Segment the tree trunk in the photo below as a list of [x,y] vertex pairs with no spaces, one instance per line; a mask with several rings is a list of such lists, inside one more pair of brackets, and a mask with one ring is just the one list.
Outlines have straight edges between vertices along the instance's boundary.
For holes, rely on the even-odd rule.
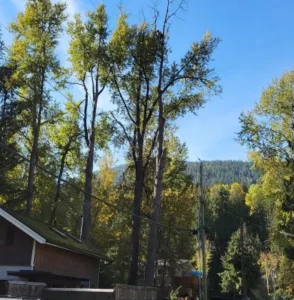
[[[169,257],[168,255],[169,245],[170,239],[168,235],[166,238],[166,239],[164,251],[164,266],[163,270],[162,283],[161,282],[162,289],[165,285],[165,273],[167,270],[167,277],[171,277],[171,274],[169,274],[169,271],[167,267],[168,257]],[[158,265],[158,258],[156,258],[156,261]],[[161,239],[160,237],[159,242]],[[156,267],[155,270],[157,269]],[[171,225],[170,223],[169,225]]]
[[[34,120],[33,121],[33,142],[30,159],[29,166],[29,172],[27,188],[27,199],[26,212],[26,216],[30,216],[31,214],[33,202],[34,194],[34,188],[35,172],[37,161],[38,149],[39,143],[39,139],[41,123],[42,110],[43,108],[42,103],[43,99],[40,100],[39,109],[37,113],[37,111],[38,105],[36,105],[34,114],[33,115]],[[41,95],[43,94],[43,89],[41,89],[42,94]]]
[[56,191],[53,208],[51,214],[49,222],[49,225],[52,226],[56,213],[58,208],[58,204],[60,200],[61,182],[63,174],[65,163],[66,158],[69,151],[72,140],[72,137],[71,137],[66,145],[65,149],[62,155],[61,163],[58,177]]
[[87,161],[85,172],[85,188],[84,201],[83,214],[84,218],[83,229],[82,238],[84,241],[88,241],[90,236],[91,224],[91,205],[92,183],[93,173],[94,151],[94,141],[93,143],[91,136],[90,138],[90,143],[88,152]]
[[[158,84],[157,88],[158,98],[158,123],[157,150],[156,165],[154,185],[153,200],[153,205],[152,222],[150,226],[147,257],[146,269],[145,278],[145,285],[152,286],[154,281],[154,273],[156,257],[158,234],[158,223],[160,215],[160,211],[162,188],[164,156],[163,150],[164,134],[165,121],[163,107],[164,109],[162,83],[163,85],[163,75],[165,56],[165,44],[163,39],[160,43],[160,63],[158,73]],[[166,34],[167,16],[169,5],[169,0],[168,5],[163,27],[163,37]]]
[[39,134],[38,135],[39,130],[36,129],[33,131],[37,133],[35,134],[34,135],[33,139],[33,144],[31,152],[30,160],[29,165],[29,172],[27,188],[27,197],[26,202],[27,200],[26,209],[26,216],[30,216],[31,214],[33,201],[34,195],[34,184],[35,174],[35,170],[37,159],[38,146]]
[[96,115],[98,100],[98,93],[97,93],[93,100],[93,104],[92,115],[91,121],[90,136],[88,148],[87,162],[85,172],[85,188],[84,199],[83,214],[84,220],[83,225],[82,238],[84,241],[88,241],[90,237],[91,225],[91,209],[92,187],[93,170],[94,158],[95,136]]
[[[5,91],[3,97],[2,103],[3,101],[1,116],[1,132],[4,128],[5,122],[6,122],[5,118],[6,108],[7,94]],[[1,135],[0,137],[1,139]]]
[[[41,123],[43,107],[43,96],[45,80],[45,75],[46,69],[44,66],[41,70],[40,94],[35,95],[35,97],[39,96],[38,101],[35,99],[32,101],[36,101],[33,113],[33,144],[30,159],[29,168],[29,172],[27,188],[27,199],[26,212],[26,216],[30,216],[31,214],[33,202],[34,194],[34,186],[35,172],[37,160],[39,141],[39,137],[40,133]],[[43,47],[43,55],[45,58],[45,47]]]
[[162,99],[160,99],[159,103],[158,132],[157,151],[154,190],[153,207],[152,222],[150,226],[149,240],[148,247],[147,259],[146,270],[145,284],[152,287],[154,279],[154,271],[156,256],[157,245],[158,235],[157,237],[158,229],[158,223],[160,216],[161,197],[162,191],[163,170],[164,166],[164,153],[163,149],[164,133],[165,120],[163,116],[163,106]]
[[140,236],[141,222],[140,218],[143,189],[144,176],[143,167],[143,152],[141,147],[139,151],[139,156],[136,167],[134,196],[132,228],[132,233],[131,242],[132,246],[131,259],[131,263],[128,281],[128,285],[137,285],[138,281],[138,268],[139,256]]

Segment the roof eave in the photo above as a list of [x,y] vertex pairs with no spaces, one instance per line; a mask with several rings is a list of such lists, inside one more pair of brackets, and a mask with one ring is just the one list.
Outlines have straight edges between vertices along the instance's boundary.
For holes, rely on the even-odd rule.
[[86,251],[82,251],[74,248],[70,248],[54,244],[55,243],[48,243],[47,241],[46,245],[47,245],[58,248],[66,250],[72,252],[80,254],[91,257],[107,261],[112,261],[111,259],[103,256],[98,255],[94,253],[91,253]]
[[4,210],[0,208],[0,216],[15,226],[28,235],[33,239],[39,243],[48,245],[63,249],[69,251],[77,253],[83,255],[99,259],[107,261],[112,261],[112,260],[104,256],[97,255],[97,254],[73,248],[65,247],[57,245],[53,243],[49,243],[45,238],[41,236],[30,228],[15,218]]
[[9,222],[28,235],[39,243],[41,244],[45,244],[46,243],[46,239],[41,236],[18,220],[11,215],[6,212],[2,209],[0,207],[0,216],[2,217]]

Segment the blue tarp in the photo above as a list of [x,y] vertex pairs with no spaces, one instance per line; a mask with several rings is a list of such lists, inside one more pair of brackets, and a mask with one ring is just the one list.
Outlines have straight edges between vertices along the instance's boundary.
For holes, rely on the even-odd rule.
[[191,272],[187,275],[191,276],[196,277],[201,277],[202,276],[202,272],[197,270],[195,271]]

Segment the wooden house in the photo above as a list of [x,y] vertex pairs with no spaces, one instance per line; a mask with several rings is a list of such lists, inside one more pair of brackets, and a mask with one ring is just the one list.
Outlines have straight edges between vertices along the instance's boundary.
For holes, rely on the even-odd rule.
[[0,280],[19,280],[31,282],[44,282],[50,287],[97,287],[99,282],[99,273],[101,261],[106,262],[112,261],[98,249],[88,244],[83,242],[69,233],[62,231],[43,223],[0,208]]

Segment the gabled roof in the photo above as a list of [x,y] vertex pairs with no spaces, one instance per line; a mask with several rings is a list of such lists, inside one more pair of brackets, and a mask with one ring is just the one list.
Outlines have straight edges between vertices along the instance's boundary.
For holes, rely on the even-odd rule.
[[88,243],[81,241],[70,234],[50,226],[47,224],[37,221],[33,219],[14,212],[7,211],[1,208],[0,209],[0,216],[2,217],[25,233],[40,244],[47,244],[53,246],[62,248],[69,251],[78,253],[87,256],[99,258],[108,261],[112,260],[108,257],[100,250]]

